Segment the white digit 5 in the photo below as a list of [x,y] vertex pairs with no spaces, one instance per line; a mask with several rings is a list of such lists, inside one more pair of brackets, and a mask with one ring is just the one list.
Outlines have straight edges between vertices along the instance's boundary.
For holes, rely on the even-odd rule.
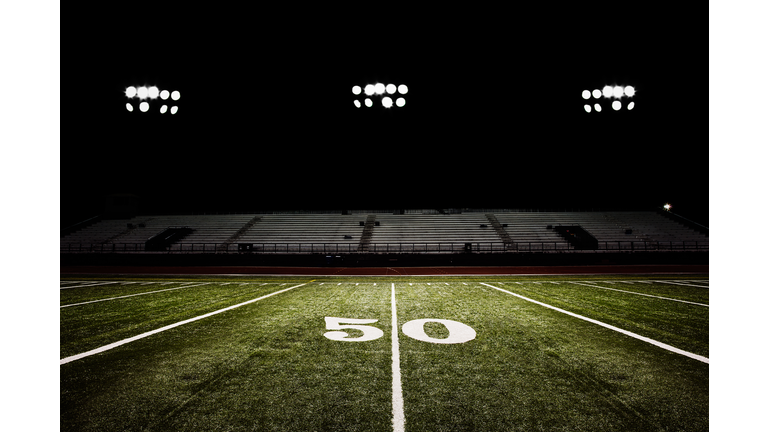
[[[402,330],[405,335],[417,340],[439,344],[452,344],[463,343],[475,339],[476,335],[475,330],[463,323],[451,320],[441,319],[418,319],[407,322],[402,326]],[[433,338],[427,335],[424,329],[424,324],[428,322],[435,322],[443,324],[449,332],[449,336],[443,339]]]
[[[324,336],[329,339],[339,341],[348,341],[359,342],[375,340],[383,336],[384,332],[380,329],[372,326],[364,325],[347,325],[350,324],[369,324],[377,322],[377,319],[354,319],[331,317],[325,317],[326,327],[329,330],[357,329],[363,332],[362,337],[353,338],[349,338],[349,333],[342,331],[332,331],[324,333]],[[341,324],[342,322],[348,324]]]

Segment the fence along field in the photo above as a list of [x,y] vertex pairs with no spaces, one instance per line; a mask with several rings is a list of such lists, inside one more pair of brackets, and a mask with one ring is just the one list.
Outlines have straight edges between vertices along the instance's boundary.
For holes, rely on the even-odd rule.
[[167,329],[61,365],[61,430],[575,430],[706,430],[708,418],[708,363],[556,310],[561,309],[705,358],[708,354],[708,291],[705,279],[628,278],[607,280],[567,277],[545,279],[497,278],[392,278],[216,279],[102,281],[61,283],[61,335],[62,359],[163,328]]

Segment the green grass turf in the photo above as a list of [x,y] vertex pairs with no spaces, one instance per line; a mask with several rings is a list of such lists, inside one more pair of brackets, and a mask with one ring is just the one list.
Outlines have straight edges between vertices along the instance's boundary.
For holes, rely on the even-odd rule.
[[[691,431],[708,430],[708,365],[489,288],[483,282],[704,355],[708,353],[708,308],[569,284],[564,281],[576,280],[623,290],[708,303],[708,289],[660,284],[599,283],[595,281],[673,280],[668,277],[455,277],[321,278],[293,290],[60,366],[61,431],[159,430],[295,431],[326,430],[392,431],[391,286],[396,286],[399,327],[411,320],[426,318],[448,319],[464,323],[477,331],[476,339],[460,344],[436,344],[420,341],[399,332],[406,430],[550,431],[554,430]],[[64,308],[60,311],[61,357],[67,356],[312,280],[308,278],[156,278],[157,284],[143,286],[119,284],[61,290],[61,305],[177,287],[162,282],[212,282],[206,285]],[[325,338],[325,317],[378,319],[372,326],[383,330],[385,336],[368,342],[333,341]],[[430,337],[445,338],[449,334],[442,324],[429,323],[423,328]],[[349,329],[350,338],[363,333]]]

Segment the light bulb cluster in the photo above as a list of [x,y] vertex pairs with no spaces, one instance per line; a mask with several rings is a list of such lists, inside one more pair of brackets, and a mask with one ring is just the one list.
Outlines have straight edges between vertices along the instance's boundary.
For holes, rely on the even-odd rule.
[[397,85],[391,84],[375,83],[377,84],[368,84],[364,87],[356,85],[352,87],[352,93],[356,96],[363,94],[367,96],[362,103],[357,99],[354,100],[354,104],[357,108],[361,108],[363,104],[367,107],[373,107],[374,103],[370,96],[381,96],[381,105],[386,108],[391,108],[393,105],[399,107],[405,106],[405,98],[401,96],[394,100],[389,95],[393,96],[398,94],[403,95],[408,93],[408,87],[404,84]]
[[[180,100],[180,92],[177,90],[172,91],[166,90],[161,90],[155,86],[142,86],[138,87],[130,86],[125,89],[125,95],[129,100],[126,104],[126,110],[130,112],[134,111],[133,99],[139,99],[138,108],[140,112],[148,112],[150,108],[150,103],[158,98],[164,101],[170,100],[171,102],[162,104],[159,111],[162,115],[169,111],[172,114],[177,114],[179,107],[174,102]],[[174,104],[169,107],[172,102]]]
[[[617,85],[613,86],[606,85],[601,89],[585,90],[581,93],[584,100],[596,99],[593,104],[584,104],[584,110],[588,113],[593,111],[602,112],[602,105],[599,103],[600,99],[613,99],[611,102],[611,107],[614,111],[618,111],[622,109],[622,98],[633,98],[637,92],[632,85],[624,86]],[[626,106],[626,110],[630,111],[635,108],[635,102],[630,100]]]

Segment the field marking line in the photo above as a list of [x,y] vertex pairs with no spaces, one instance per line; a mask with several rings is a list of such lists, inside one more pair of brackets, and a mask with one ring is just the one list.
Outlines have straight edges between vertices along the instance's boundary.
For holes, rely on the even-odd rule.
[[689,286],[699,288],[709,289],[709,287],[707,286],[694,285],[668,281],[662,281],[658,280],[654,282],[677,285],[685,286]]
[[651,344],[669,351],[709,364],[709,359],[703,356],[682,350],[672,346],[649,338],[587,317],[567,311],[545,303],[537,301],[509,291],[481,282],[480,284],[484,285],[519,298],[533,303],[556,311],[603,327]]
[[707,307],[710,305],[688,301],[658,296],[640,293],[622,290],[611,288],[603,287],[576,282],[570,282],[573,284],[584,286],[597,288],[601,289],[614,291],[648,297],[678,302],[685,303]]
[[73,304],[63,305],[59,307],[62,308],[82,305],[112,300],[144,295],[162,292],[180,289],[184,288],[200,286],[212,283],[211,282],[207,282],[196,285],[189,285],[171,288],[160,290],[142,293],[128,295],[110,298],[101,299],[90,301]]
[[306,283],[294,286],[278,291],[241,303],[202,315],[172,324],[153,330],[128,338],[94,349],[89,351],[64,358],[60,360],[60,365],[76,360],[93,355],[98,354],[117,347],[167,330],[196,321],[249,304],[271,297],[308,284]]
[[104,282],[92,284],[84,285],[72,286],[60,287],[60,290],[66,289],[77,288],[87,287],[104,285],[108,284],[112,284],[121,283],[118,281],[112,281],[110,282]]
[[404,403],[403,396],[401,375],[398,332],[397,315],[395,292],[395,284],[392,283],[391,301],[392,303],[392,371],[393,375],[392,386],[392,413],[393,417],[392,422],[394,432],[404,432],[405,428]]

